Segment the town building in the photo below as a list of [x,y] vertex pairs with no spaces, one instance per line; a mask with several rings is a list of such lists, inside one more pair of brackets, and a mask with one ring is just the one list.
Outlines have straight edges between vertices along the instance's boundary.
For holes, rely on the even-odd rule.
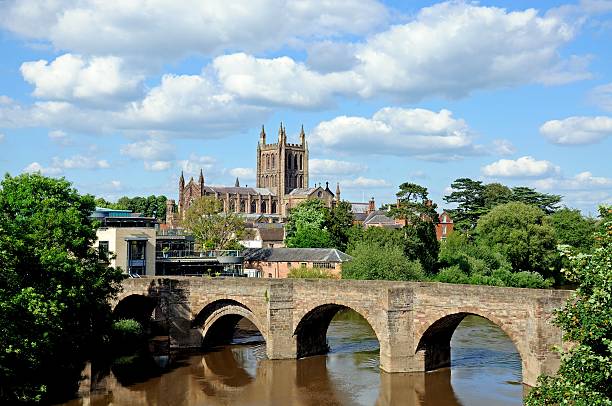
[[436,235],[438,241],[446,240],[447,236],[451,234],[454,228],[454,224],[452,219],[450,215],[444,210],[439,216],[439,221],[436,225]]
[[142,217],[137,213],[133,213],[129,210],[116,210],[104,208],[98,208],[92,213],[91,218],[100,222],[101,224],[96,233],[97,239],[94,244],[100,251],[109,253],[109,266],[121,268],[126,273],[132,275],[155,275],[156,239],[156,226],[157,222],[156,218]]
[[325,269],[334,275],[340,278],[342,266],[344,262],[350,261],[352,257],[339,250],[331,248],[258,248],[256,249],[248,249],[243,252],[244,262],[244,271],[250,276],[269,278],[286,278],[292,269],[301,267]]
[[182,172],[180,176],[178,191],[178,204],[173,200],[168,200],[166,214],[166,227],[178,227],[185,212],[194,200],[203,196],[213,196],[223,202],[223,211],[242,213],[247,217],[247,221],[264,218],[269,222],[281,222],[288,214],[290,209],[309,198],[319,198],[329,207],[340,201],[340,184],[336,185],[336,194],[330,190],[328,182],[324,188],[320,185],[309,186],[309,153],[305,134],[302,126],[299,136],[299,143],[291,143],[287,141],[286,129],[281,123],[278,134],[278,143],[268,143],[263,125],[257,147],[256,187],[241,186],[238,178],[233,187],[206,185],[202,169],[197,181],[191,177],[187,183]]

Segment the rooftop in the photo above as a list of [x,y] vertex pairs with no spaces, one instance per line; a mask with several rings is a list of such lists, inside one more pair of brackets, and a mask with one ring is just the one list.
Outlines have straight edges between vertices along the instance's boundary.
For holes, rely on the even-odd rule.
[[252,248],[244,250],[243,254],[245,261],[291,262],[344,262],[352,260],[351,256],[339,250],[331,248]]

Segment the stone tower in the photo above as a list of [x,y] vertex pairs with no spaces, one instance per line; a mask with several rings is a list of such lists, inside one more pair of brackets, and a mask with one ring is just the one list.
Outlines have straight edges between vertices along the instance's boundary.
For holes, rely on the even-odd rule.
[[263,126],[260,134],[260,138],[257,149],[257,187],[264,188],[274,191],[281,200],[294,189],[299,188],[307,188],[309,184],[308,157],[308,148],[303,127],[302,126],[299,138],[299,144],[292,144],[287,142],[286,128],[281,123],[278,134],[278,142],[271,144],[266,143],[266,134]]

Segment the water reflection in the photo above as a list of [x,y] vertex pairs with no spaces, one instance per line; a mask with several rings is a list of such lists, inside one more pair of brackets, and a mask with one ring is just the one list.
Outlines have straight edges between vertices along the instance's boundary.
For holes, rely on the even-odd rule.
[[167,359],[152,358],[116,365],[94,377],[88,394],[65,405],[318,405],[407,405],[412,406],[453,405],[517,405],[522,403],[522,385],[516,384],[520,379],[520,361],[512,344],[501,330],[482,319],[468,317],[458,328],[452,340],[453,367],[428,373],[390,374],[379,371],[378,343],[368,324],[357,316],[342,313],[331,323],[328,333],[329,354],[297,360],[268,360],[265,356],[265,343],[241,338],[244,344],[224,346],[204,354],[185,355]]

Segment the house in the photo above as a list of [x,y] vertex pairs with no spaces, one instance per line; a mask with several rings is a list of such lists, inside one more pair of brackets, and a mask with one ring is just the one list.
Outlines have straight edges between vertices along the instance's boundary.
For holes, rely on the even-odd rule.
[[454,224],[452,219],[449,214],[444,210],[439,216],[439,221],[436,227],[436,232],[437,240],[440,241],[444,240],[452,233],[454,228]]
[[157,222],[156,218],[143,217],[138,213],[133,213],[129,210],[116,210],[105,208],[96,208],[90,217],[102,223],[96,232],[97,238],[93,246],[111,254],[109,264],[113,267],[119,267],[129,274],[146,275],[155,275],[156,239],[156,226]]
[[248,238],[240,241],[240,243],[247,248],[280,248],[284,247],[285,230],[283,224],[270,224],[254,223],[251,227],[247,229]]
[[352,257],[336,249],[330,248],[257,248],[255,249],[248,249],[243,252],[245,272],[251,276],[275,278],[286,278],[291,270],[303,266],[309,268],[320,268],[328,270],[339,278],[343,262],[351,261]]

